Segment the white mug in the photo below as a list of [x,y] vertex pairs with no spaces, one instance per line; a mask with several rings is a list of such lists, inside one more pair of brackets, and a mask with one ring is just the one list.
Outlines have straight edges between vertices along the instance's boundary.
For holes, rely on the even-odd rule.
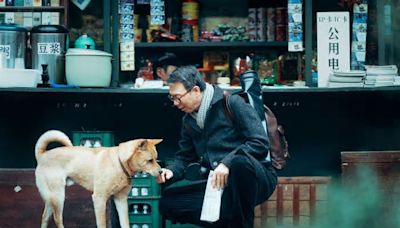
[[139,77],[137,78],[136,78],[134,86],[136,87],[134,88],[138,88],[142,87],[143,83],[144,83],[144,79],[140,77]]

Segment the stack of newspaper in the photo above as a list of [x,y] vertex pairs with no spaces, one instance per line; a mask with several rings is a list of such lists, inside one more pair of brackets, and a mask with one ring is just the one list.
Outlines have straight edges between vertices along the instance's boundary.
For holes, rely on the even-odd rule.
[[351,71],[334,71],[334,72],[330,74],[328,82],[328,87],[334,87],[332,88],[343,87],[361,87],[365,86],[363,81],[365,77],[366,73],[365,71],[353,70],[349,70]]
[[400,85],[400,80],[398,74],[398,69],[396,65],[387,65],[383,66],[371,65],[367,65],[365,66],[366,70],[366,74],[365,87],[369,87],[386,86]]

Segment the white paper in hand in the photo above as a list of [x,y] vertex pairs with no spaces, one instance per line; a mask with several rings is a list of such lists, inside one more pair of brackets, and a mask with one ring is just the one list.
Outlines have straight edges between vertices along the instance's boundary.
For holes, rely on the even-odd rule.
[[200,220],[202,221],[213,222],[218,221],[220,217],[221,199],[223,191],[223,189],[218,189],[213,187],[212,184],[213,171],[210,171],[207,182],[205,194],[203,202]]

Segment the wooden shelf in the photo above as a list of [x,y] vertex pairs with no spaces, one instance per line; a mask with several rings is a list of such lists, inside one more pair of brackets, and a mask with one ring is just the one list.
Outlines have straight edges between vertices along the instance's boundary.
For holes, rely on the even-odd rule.
[[[11,93],[74,93],[93,93],[118,94],[139,93],[150,94],[154,93],[167,94],[168,90],[167,88],[159,89],[156,88],[152,89],[135,89],[113,88],[110,87],[106,88],[0,88],[0,94]],[[400,91],[398,86],[376,87],[360,88],[356,87],[352,88],[328,88],[306,87],[281,87],[277,86],[267,87],[264,86],[262,89],[263,92],[273,93],[277,92],[294,93],[304,92],[309,93],[328,93],[367,92],[390,92],[399,93]],[[238,91],[239,88],[232,87],[225,90],[234,91]]]
[[0,12],[41,12],[45,11],[50,12],[62,12],[66,9],[65,8],[64,6],[48,6],[30,7],[22,7],[24,6],[18,7],[12,6],[9,6],[5,7],[0,7]]
[[60,18],[59,23],[64,26],[68,27],[68,18],[69,0],[60,0],[60,5],[58,6],[1,6],[0,8],[0,12],[56,12],[60,13]]
[[214,47],[223,48],[254,48],[283,47],[281,48],[287,47],[287,42],[280,42],[274,41],[276,42],[164,42],[142,43],[135,43],[135,48],[216,48]]

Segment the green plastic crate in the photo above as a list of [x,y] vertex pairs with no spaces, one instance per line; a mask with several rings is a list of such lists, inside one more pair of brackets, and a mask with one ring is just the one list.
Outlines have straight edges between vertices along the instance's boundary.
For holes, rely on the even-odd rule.
[[159,213],[159,199],[143,200],[136,199],[132,200],[128,200],[129,222],[130,220],[131,227],[135,224],[139,225],[141,224],[140,228],[142,228],[144,223],[145,224],[146,224],[153,228],[160,228],[162,223],[161,222],[161,217]]
[[138,172],[132,179],[132,188],[130,193],[128,197],[133,199],[138,198],[140,199],[145,198],[149,198],[160,197],[161,191],[161,189],[160,184],[157,183],[156,178],[146,173],[144,173]]
[[142,223],[130,223],[130,228],[160,228],[162,227],[154,226],[152,225],[154,224]]
[[110,147],[115,146],[114,136],[113,132],[109,131],[75,131],[73,132],[72,133],[72,143],[76,146],[99,147],[98,146]]

